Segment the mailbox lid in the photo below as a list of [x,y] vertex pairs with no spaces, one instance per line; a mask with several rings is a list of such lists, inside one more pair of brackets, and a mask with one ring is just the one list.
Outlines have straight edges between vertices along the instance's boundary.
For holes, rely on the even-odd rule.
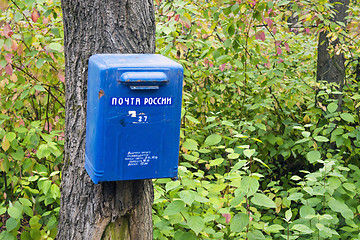
[[150,69],[166,67],[167,68],[183,68],[180,64],[164,56],[157,54],[96,54],[91,56],[89,61],[91,61],[98,65],[103,65],[106,69],[117,68],[135,68],[139,69],[143,68],[147,69],[148,68]]

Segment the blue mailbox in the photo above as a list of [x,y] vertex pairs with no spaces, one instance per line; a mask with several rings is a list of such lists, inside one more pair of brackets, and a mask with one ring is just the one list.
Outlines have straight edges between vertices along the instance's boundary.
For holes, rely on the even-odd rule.
[[156,54],[96,54],[89,59],[88,76],[86,134],[85,168],[94,183],[106,181],[111,181],[176,177],[178,165],[183,76],[183,69],[181,65],[170,59]]

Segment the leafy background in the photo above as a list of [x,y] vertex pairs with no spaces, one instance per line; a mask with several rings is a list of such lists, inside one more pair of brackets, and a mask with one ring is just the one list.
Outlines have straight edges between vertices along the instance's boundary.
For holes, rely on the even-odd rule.
[[[360,48],[359,3],[350,0],[347,23],[333,21],[334,9],[328,0],[316,1],[229,0],[167,1],[155,0],[157,28],[157,52],[176,60],[184,66],[185,81],[184,85],[179,176],[178,180],[154,179],[155,199],[153,207],[154,239],[360,239],[359,199],[360,185],[359,152],[360,142],[359,113]],[[56,235],[60,193],[60,183],[64,134],[64,67],[62,18],[59,0],[0,0],[0,49],[0,135],[1,141],[0,164],[0,220],[0,239],[54,239]],[[326,29],[328,38],[339,43],[328,51],[330,55],[341,54],[345,56],[346,76],[342,90],[334,83],[316,81],[318,34]]]

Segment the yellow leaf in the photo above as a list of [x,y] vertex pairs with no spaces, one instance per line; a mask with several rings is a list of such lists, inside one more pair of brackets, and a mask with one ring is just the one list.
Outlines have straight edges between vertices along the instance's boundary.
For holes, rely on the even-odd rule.
[[242,13],[244,13],[246,11],[247,7],[245,4],[241,6],[240,11]]
[[7,151],[8,150],[10,146],[10,142],[6,139],[6,137],[5,135],[1,144],[2,147],[4,151]]

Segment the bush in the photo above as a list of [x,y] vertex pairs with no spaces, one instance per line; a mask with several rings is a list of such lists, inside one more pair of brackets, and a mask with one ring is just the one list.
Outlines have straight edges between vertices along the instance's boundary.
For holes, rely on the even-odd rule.
[[[159,1],[157,5],[158,17],[158,52],[177,59],[185,68],[184,101],[181,142],[181,160],[179,170],[179,180],[173,182],[168,180],[155,180],[154,239],[250,239],[356,239],[360,236],[358,226],[359,201],[358,168],[358,137],[357,90],[358,84],[353,77],[355,60],[359,53],[350,48],[343,52],[349,58],[347,66],[347,84],[340,93],[338,86],[316,81],[317,33],[322,29],[342,31],[328,20],[333,13],[329,4],[304,2],[290,3],[286,1],[226,1],[219,3],[212,1],[187,1],[165,2]],[[349,24],[360,21],[353,13]],[[358,38],[354,31],[348,31],[349,36]],[[345,44],[351,38],[339,38]],[[350,6],[352,11],[358,12],[358,7]]]

